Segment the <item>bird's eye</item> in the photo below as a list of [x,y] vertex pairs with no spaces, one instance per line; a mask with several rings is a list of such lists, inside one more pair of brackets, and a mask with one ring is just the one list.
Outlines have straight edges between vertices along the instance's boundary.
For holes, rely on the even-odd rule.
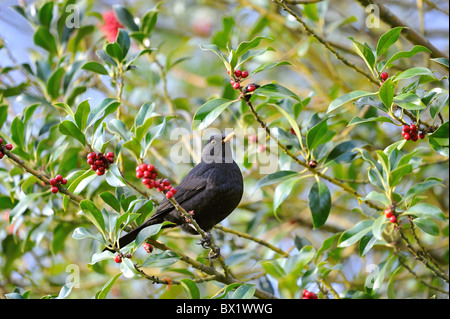
[[215,145],[217,143],[216,140],[212,140],[211,143],[213,145]]

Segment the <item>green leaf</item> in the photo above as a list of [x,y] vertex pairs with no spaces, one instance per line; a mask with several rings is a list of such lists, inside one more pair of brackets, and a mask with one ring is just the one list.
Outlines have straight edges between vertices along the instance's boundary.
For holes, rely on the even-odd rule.
[[137,25],[134,21],[134,17],[133,16],[129,11],[128,9],[123,6],[119,5],[115,4],[117,5],[113,5],[113,9],[117,18],[121,24],[125,26],[131,30],[132,31],[139,31],[139,27]]
[[74,138],[78,141],[79,141],[84,147],[86,143],[84,134],[83,134],[77,126],[73,122],[66,120],[65,120],[58,126],[60,133],[64,135],[70,136]]
[[96,55],[106,63],[113,66],[117,67],[118,66],[116,62],[115,62],[113,58],[108,55],[105,50],[97,50],[96,53]]
[[116,110],[120,103],[115,99],[113,98],[106,98],[95,107],[92,110],[89,114],[87,119],[86,128],[88,128],[94,124],[98,119],[102,117],[102,113],[104,117],[105,116]]
[[100,196],[103,200],[106,203],[119,213],[120,213],[121,210],[119,201],[117,199],[114,195],[108,192],[104,192],[100,194]]
[[268,274],[275,278],[280,278],[285,276],[286,274],[284,270],[280,265],[278,261],[279,260],[264,260],[259,262],[266,272]]
[[132,260],[128,258],[123,258],[121,263],[120,265],[120,269],[122,273],[124,276],[125,277],[130,279],[137,278],[141,277],[141,275],[136,269]]
[[236,51],[236,56],[239,57],[241,56],[248,51],[258,46],[261,41],[261,40],[266,39],[270,39],[270,38],[263,36],[259,36],[249,41],[245,41],[240,43]]
[[226,57],[221,51],[218,46],[214,44],[209,44],[211,45],[200,45],[201,50],[207,51],[206,50],[214,52],[220,58],[224,64],[228,71],[231,71],[231,67]]
[[298,175],[298,172],[294,171],[277,171],[277,172],[270,174],[269,174],[265,176],[257,182],[254,188],[254,191],[264,186],[272,185],[273,184],[284,181]]
[[423,182],[416,184],[410,188],[408,190],[404,197],[404,201],[407,202],[410,200],[412,200],[415,196],[423,194],[424,192],[430,188],[438,185],[441,186],[445,186],[439,181],[442,181],[438,179],[430,178]]
[[403,214],[415,216],[423,219],[430,218],[431,218],[442,221],[446,221],[446,218],[442,211],[437,207],[433,205],[426,203],[420,203],[413,206],[406,210]]
[[387,224],[387,220],[388,220],[384,214],[382,214],[376,219],[375,220],[372,226],[372,232],[374,237],[378,240],[383,240],[382,235],[383,231]]
[[119,44],[115,42],[113,43],[108,43],[105,48],[106,53],[111,57],[116,59],[116,60],[120,62],[123,60],[124,56],[121,48]]
[[390,118],[382,116],[377,117],[363,118],[357,116],[353,118],[347,126],[356,125],[363,123],[374,122],[380,122],[394,123]]
[[180,280],[180,283],[182,287],[184,292],[189,299],[200,299],[200,291],[196,283],[192,280],[188,278],[185,278]]
[[444,156],[449,156],[449,123],[447,120],[447,122],[443,124],[434,132],[428,136],[429,138],[429,143],[432,148],[437,152]]
[[333,111],[346,103],[362,97],[373,95],[375,95],[378,93],[373,93],[365,91],[361,91],[357,90],[358,91],[353,91],[342,96],[332,101],[328,108],[327,113],[329,113]]
[[435,59],[430,59],[433,61],[442,65],[447,66],[445,67],[449,68],[449,60],[445,58],[433,58]]
[[351,37],[348,38],[353,42],[353,46],[355,50],[356,53],[363,59],[366,64],[368,68],[372,73],[373,75],[373,70],[375,65],[375,61],[376,59],[374,54],[372,50],[367,44],[363,44],[356,41]]
[[253,297],[256,290],[256,286],[253,284],[243,284],[237,288],[233,293],[230,298],[231,299],[249,299]]
[[310,190],[308,198],[309,207],[312,215],[314,230],[324,225],[329,215],[331,208],[331,195],[329,190],[327,186],[323,183],[319,181],[314,183]]
[[102,234],[104,234],[105,228],[105,222],[103,218],[103,216],[101,212],[95,205],[92,201],[88,200],[82,200],[79,205],[86,217],[99,229]]
[[266,63],[262,64],[251,73],[251,75],[256,74],[263,71],[283,65],[291,65],[291,63],[287,61],[282,61],[280,62]]
[[122,187],[126,186],[126,183],[121,174],[117,166],[118,165],[113,164],[111,165],[110,165],[105,175],[105,178],[108,184],[114,187]]
[[96,73],[104,75],[108,75],[108,72],[104,66],[98,62],[90,61],[91,62],[86,62],[81,68],[85,70],[91,71]]
[[415,45],[411,50],[398,52],[393,55],[389,58],[384,66],[380,71],[381,72],[392,62],[402,58],[409,58],[415,55],[420,52],[427,52],[431,53],[431,51],[427,48],[421,45]]
[[135,242],[137,246],[141,245],[146,239],[157,234],[160,230],[162,226],[162,224],[156,224],[154,225],[148,226],[141,230],[138,234],[136,238]]
[[390,109],[394,100],[394,95],[396,86],[395,85],[391,79],[389,78],[384,82],[380,88],[378,95],[379,95],[380,99],[386,107],[388,109]]
[[113,133],[117,133],[124,141],[128,141],[131,137],[131,134],[126,127],[124,122],[119,119],[112,119],[108,122],[107,126],[108,130]]
[[96,299],[106,299],[107,296],[112,287],[118,278],[120,277],[121,273],[119,273],[106,282],[105,284],[100,291],[96,293],[95,298]]
[[230,100],[221,98],[217,98],[209,101],[202,105],[196,112],[194,116],[192,126],[193,130],[202,130],[206,128],[229,106],[236,101],[234,100]]
[[65,103],[55,103],[54,106],[57,106],[65,110],[65,111],[70,117],[74,118],[74,116],[75,116],[73,111],[70,106]]
[[359,222],[353,227],[344,232],[339,239],[338,247],[343,248],[341,247],[346,247],[350,246],[354,244],[358,241],[372,229],[373,220],[363,220]]
[[105,245],[108,245],[103,236],[99,233],[94,233],[90,231],[90,230],[83,227],[77,227],[72,234],[72,238],[77,240],[86,239],[90,238],[98,241]]
[[342,163],[351,161],[356,155],[355,148],[363,146],[365,143],[361,141],[355,140],[346,141],[339,144],[334,147],[328,155],[325,161],[325,165],[331,163]]
[[89,117],[90,109],[89,100],[85,100],[79,104],[73,117],[74,117],[76,123],[79,129],[83,132],[85,131],[87,123],[88,115]]
[[394,102],[404,109],[411,110],[422,110],[426,108],[426,106],[422,101],[420,97],[415,94],[411,93],[403,93],[394,97]]
[[22,149],[24,148],[25,144],[25,126],[21,119],[17,115],[13,120],[10,127],[11,131],[11,138],[15,144]]
[[390,172],[389,179],[389,185],[391,188],[394,187],[400,183],[401,181],[406,175],[411,173],[413,168],[411,164],[406,164],[398,167],[392,171]]
[[385,206],[389,205],[389,200],[384,193],[380,193],[376,191],[371,191],[366,197],[362,198],[361,197],[361,201],[373,201]]
[[376,52],[378,58],[388,50],[398,39],[402,30],[405,28],[403,27],[395,27],[387,32],[381,36],[377,44]]
[[123,30],[124,29],[119,29],[116,41],[118,44],[120,46],[123,57],[126,57],[130,47],[130,39],[127,31]]
[[174,252],[172,251],[163,251],[165,252],[151,254],[142,264],[142,267],[166,267],[174,264],[175,263],[179,260],[180,260],[180,256]]
[[406,70],[395,76],[394,75],[393,81],[397,81],[411,78],[415,76],[424,75],[429,76],[435,78],[435,77],[432,71],[427,68],[421,67],[415,67]]
[[330,141],[335,134],[335,132],[331,131],[328,130],[327,121],[329,119],[324,119],[324,120],[320,122],[314,126],[310,129],[308,131],[306,135],[306,142],[308,150],[312,151],[313,150],[318,146],[327,142]]
[[55,4],[51,1],[44,4],[39,11],[39,15],[38,13],[40,23],[44,26],[49,29],[53,16],[52,12],[53,10],[53,4]]
[[438,236],[439,234],[439,229],[437,225],[432,219],[424,218],[417,218],[413,220],[414,224],[417,226],[422,230],[427,233],[433,236]]
[[288,98],[286,97],[292,98],[300,102],[301,102],[301,100],[295,93],[281,85],[273,83],[272,83],[261,86],[255,92],[256,95],[259,95],[268,97],[283,98]]
[[289,196],[292,191],[295,188],[296,184],[302,179],[299,177],[295,177],[297,178],[292,178],[285,181],[280,184],[276,187],[273,199],[273,210],[276,217],[278,218],[277,213],[277,211],[280,206]]
[[47,87],[47,93],[54,99],[56,99],[60,94],[61,82],[65,72],[64,68],[61,67],[56,70],[48,79],[46,89]]
[[46,50],[53,55],[57,55],[57,47],[55,38],[53,36],[46,27],[44,27],[40,26],[33,36],[34,43],[42,48]]

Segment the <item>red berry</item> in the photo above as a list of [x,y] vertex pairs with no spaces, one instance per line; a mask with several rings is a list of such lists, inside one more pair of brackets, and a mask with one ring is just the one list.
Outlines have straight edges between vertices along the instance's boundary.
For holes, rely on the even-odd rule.
[[309,160],[308,166],[312,168],[316,168],[318,164],[317,161],[313,160],[311,160],[310,162]]
[[394,216],[394,212],[390,209],[389,208],[384,211],[384,212],[387,218],[392,218],[390,217]]
[[170,186],[170,181],[168,179],[164,179],[166,180],[163,180],[163,185],[166,186]]
[[57,180],[55,178],[51,178],[49,182],[51,184],[49,185],[55,186],[57,184]]
[[173,197],[173,192],[172,191],[168,191],[166,194],[166,197],[169,199]]
[[60,176],[59,173],[55,178],[57,182],[60,182],[58,183],[62,182],[63,178],[61,174]]
[[13,148],[14,147],[10,144],[6,144],[5,147],[5,149],[11,151]]
[[95,165],[91,165],[91,169],[95,171],[96,170],[99,168]]
[[235,70],[234,73],[234,75],[237,77],[241,77],[242,73],[241,70],[237,69],[239,70]]
[[403,136],[406,140],[410,140],[411,138],[410,134],[408,133],[404,133]]
[[404,125],[402,131],[406,133],[409,133],[410,132],[410,128],[409,125]]
[[145,175],[144,174],[141,170],[138,170],[136,173],[136,177],[140,179],[141,178]]
[[148,178],[144,178],[143,180],[142,178],[142,183],[145,185],[149,184],[151,181],[152,180]]
[[242,70],[241,77],[244,78],[248,77],[249,73],[248,72],[244,70],[243,72]]
[[236,82],[233,84],[232,83],[232,87],[235,89],[239,89],[240,88],[240,84]]
[[151,244],[147,243],[144,243],[143,246],[144,250],[148,253],[152,253],[152,252],[154,248]]
[[4,156],[4,155],[1,151],[0,153],[0,158],[1,160]]
[[380,76],[383,81],[387,80],[389,76],[387,72],[382,72],[380,75]]
[[174,195],[177,193],[177,189],[176,188],[172,188],[171,191]]
[[396,216],[392,216],[389,218],[391,223],[398,223],[397,217]]
[[94,165],[95,164],[95,160],[93,158],[89,158],[87,161],[88,164],[90,165]]
[[119,253],[118,256],[117,254],[114,260],[116,263],[121,263],[122,261],[122,257]]
[[143,171],[147,170],[147,164],[143,163],[139,166],[142,171]]
[[3,143],[3,139],[1,137],[0,139],[0,145],[4,144]]
[[417,129],[416,125],[412,124],[410,126],[410,131],[414,132],[414,131],[418,130]]
[[55,186],[54,185],[51,189],[51,192],[55,194],[60,190]]
[[411,134],[411,140],[415,142],[416,141],[418,140],[418,135],[417,134],[413,134],[412,136]]
[[256,90],[256,86],[253,84],[251,84],[247,86],[247,92],[252,92]]
[[149,164],[148,166],[147,164],[147,170],[152,172],[156,170],[156,167],[153,165]]
[[96,173],[98,176],[102,176],[104,173],[104,171],[99,171],[101,170],[97,169]]
[[425,134],[422,132],[421,133],[420,132],[418,136],[420,139],[424,139],[425,138]]
[[68,181],[66,180],[68,179],[63,178],[61,182],[62,185],[66,185]]
[[106,155],[106,157],[110,157],[114,158],[114,153],[112,152],[108,152]]

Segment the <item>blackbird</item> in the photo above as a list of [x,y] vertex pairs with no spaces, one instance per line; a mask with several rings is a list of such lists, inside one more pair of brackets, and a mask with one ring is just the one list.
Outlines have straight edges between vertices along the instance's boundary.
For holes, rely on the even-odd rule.
[[[234,136],[234,132],[227,136],[215,135],[211,136],[202,149],[201,162],[194,167],[184,178],[177,187],[177,192],[173,198],[188,212],[193,211],[193,217],[202,230],[207,232],[224,219],[238,206],[243,194],[243,178],[239,168],[232,158],[230,140]],[[180,226],[185,231],[192,234],[199,234],[175,208],[168,199],[164,198],[155,213],[141,225],[119,239],[119,247],[121,248],[133,241],[141,230],[148,226],[161,223],[165,221],[169,221],[175,224],[168,227]]]

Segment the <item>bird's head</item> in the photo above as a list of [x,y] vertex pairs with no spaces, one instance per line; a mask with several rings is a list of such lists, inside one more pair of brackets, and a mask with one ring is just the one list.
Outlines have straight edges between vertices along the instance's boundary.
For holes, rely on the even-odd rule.
[[209,163],[232,163],[233,161],[231,148],[230,141],[235,134],[234,131],[226,136],[220,135],[212,135],[209,139],[205,144],[202,151],[202,162]]

